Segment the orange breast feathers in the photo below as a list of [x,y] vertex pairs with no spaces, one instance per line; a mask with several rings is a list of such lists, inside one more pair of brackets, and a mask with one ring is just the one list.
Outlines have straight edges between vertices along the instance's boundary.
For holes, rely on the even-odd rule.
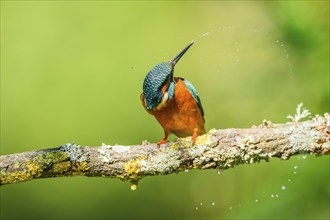
[[[147,110],[151,114],[155,116],[155,117],[164,129],[165,135],[172,133],[179,137],[185,137],[198,134],[198,135],[205,134],[204,120],[202,115],[195,100],[192,95],[187,88],[184,82],[179,78],[175,78],[176,82],[174,92],[174,96],[172,100],[167,100],[155,108],[151,110]],[[141,100],[143,105],[146,109],[146,104],[142,93]]]

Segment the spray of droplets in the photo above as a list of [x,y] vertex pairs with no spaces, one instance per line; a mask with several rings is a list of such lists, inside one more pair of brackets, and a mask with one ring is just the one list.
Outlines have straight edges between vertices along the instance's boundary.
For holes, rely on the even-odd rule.
[[[258,34],[261,36],[266,37],[270,37],[271,35],[268,31],[263,29],[264,28],[252,28],[242,27],[239,25],[223,25],[218,27],[201,33],[197,35],[198,37],[196,41],[201,40],[204,38],[211,36],[212,34],[219,33],[226,31],[230,31],[237,30],[245,32],[252,34]],[[293,67],[290,61],[289,56],[289,48],[290,46],[286,43],[276,38],[275,42],[274,42],[281,51],[285,60],[286,60],[287,66],[288,71],[291,79],[293,78]],[[240,62],[239,58],[238,60],[237,58],[236,63]],[[237,48],[237,52],[241,49]],[[219,71],[220,70],[216,71],[219,72]]]
[[[238,25],[239,26],[233,25],[223,25],[219,27],[199,34],[198,33],[198,38],[196,41],[202,40],[207,37],[209,37],[213,34],[218,33],[225,31],[235,30],[246,31],[249,33],[254,34],[261,34],[265,37],[270,37],[272,33],[268,33],[270,32],[261,28],[244,28]],[[293,67],[290,61],[290,57],[289,50],[290,46],[285,42],[282,41],[278,39],[276,39],[275,41],[274,39],[274,44],[280,49],[283,55],[283,57],[286,61],[289,74],[292,79],[293,73]],[[279,193],[274,193],[270,195],[270,198],[275,199],[279,199],[280,197],[280,193],[278,192]],[[284,185],[280,186],[280,191],[283,192],[287,190],[287,186],[283,184]],[[203,205],[202,201],[198,206],[194,207],[197,212]],[[292,168],[294,168],[293,173],[295,175],[297,174],[298,166],[296,165]],[[292,182],[292,178],[288,178],[286,183],[288,183],[288,184]],[[255,200],[254,198],[254,203],[259,203],[260,200],[257,197]],[[305,159],[308,157],[305,155],[299,157],[299,159]],[[216,205],[215,201],[210,203],[211,207]],[[237,53],[240,52],[240,48],[237,47],[235,50]],[[227,210],[233,210],[233,206],[229,206]],[[217,174],[221,174],[221,170],[217,170]],[[240,203],[238,206],[240,209],[242,206]],[[239,59],[235,60],[238,64],[239,60]],[[220,72],[220,69],[218,69],[217,72]],[[239,43],[235,41],[236,45]],[[186,169],[185,172],[189,172]],[[216,54],[219,55],[219,53]]]
[[[200,202],[198,207],[197,205],[195,208],[196,212],[197,211],[203,206],[203,202]],[[206,206],[210,205],[210,206],[214,207],[216,204],[214,201],[209,204],[206,204]]]

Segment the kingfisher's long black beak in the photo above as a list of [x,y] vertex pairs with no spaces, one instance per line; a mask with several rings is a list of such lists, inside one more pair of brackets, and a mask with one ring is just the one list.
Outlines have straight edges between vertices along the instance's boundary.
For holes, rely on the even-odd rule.
[[176,64],[185,53],[194,43],[194,41],[192,41],[189,45],[184,48],[175,58],[170,61],[173,65],[174,67]]

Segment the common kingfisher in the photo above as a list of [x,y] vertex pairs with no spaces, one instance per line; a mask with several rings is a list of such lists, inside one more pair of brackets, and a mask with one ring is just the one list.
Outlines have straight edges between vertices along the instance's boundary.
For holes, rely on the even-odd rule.
[[168,135],[172,133],[179,137],[183,137],[192,136],[192,142],[195,144],[197,136],[205,133],[204,121],[204,113],[201,101],[195,88],[189,81],[180,77],[174,77],[174,67],[187,50],[193,45],[194,41],[192,41],[189,45],[184,48],[180,53],[171,60],[167,62],[162,62],[156,65],[149,71],[144,80],[143,87],[143,92],[140,96],[142,104],[147,112],[154,116],[163,128],[164,130],[164,138],[158,142],[158,146],[167,142]]

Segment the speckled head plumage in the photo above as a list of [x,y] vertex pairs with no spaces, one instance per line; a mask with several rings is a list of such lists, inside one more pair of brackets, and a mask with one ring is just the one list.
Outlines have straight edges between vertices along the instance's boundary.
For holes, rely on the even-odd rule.
[[168,91],[169,99],[172,100],[174,93],[174,85],[173,74],[174,68],[176,64],[184,54],[192,45],[194,42],[193,40],[189,45],[182,50],[175,58],[167,62],[162,62],[156,65],[149,71],[144,80],[143,87],[143,92],[146,103],[147,110],[151,110],[153,108],[157,106],[161,103],[163,95],[162,89],[164,85],[169,84]]
[[146,108],[149,110],[156,106],[161,102],[163,94],[161,90],[164,85],[169,81],[170,81],[172,77],[173,67],[172,63],[168,62],[161,62],[152,68],[148,73],[145,78],[143,85],[143,91],[146,102]]

